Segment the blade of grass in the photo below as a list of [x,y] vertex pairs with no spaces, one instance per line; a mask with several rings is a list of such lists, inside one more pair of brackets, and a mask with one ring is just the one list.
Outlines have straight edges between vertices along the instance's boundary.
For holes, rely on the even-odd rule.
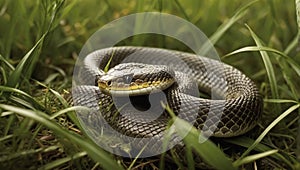
[[[224,139],[222,139],[226,142],[237,145],[242,146],[246,148],[249,148],[255,141],[252,139],[244,136],[240,136],[240,137]],[[293,166],[290,162],[290,161],[286,159],[283,155],[279,153],[276,153],[270,156],[274,158],[274,159],[285,162],[288,166],[292,168]],[[260,152],[265,152],[273,149],[263,144],[259,143],[255,146],[254,150]]]
[[50,169],[54,169],[54,168],[59,166],[63,164],[73,160],[76,159],[86,156],[88,154],[84,151],[82,152],[81,152],[74,154],[74,155],[59,159],[51,162],[39,168],[39,169],[43,169],[47,170]]
[[250,151],[254,149],[262,140],[272,128],[276,125],[283,119],[291,113],[300,107],[300,104],[295,104],[297,105],[294,105],[289,108],[279,116],[273,121],[272,122],[270,125],[265,128],[265,129],[259,136],[255,141],[242,155],[238,160],[242,159],[247,155],[248,155]]
[[[59,73],[55,73],[55,75],[60,76],[64,77],[63,78],[63,82],[62,80],[63,83],[56,89],[62,89],[64,86],[65,88],[68,83],[68,79],[66,74],[64,70],[63,69],[53,65],[52,65],[47,66],[51,69],[52,69],[58,72]],[[51,80],[52,81],[50,77],[54,74],[50,74],[52,75],[49,75],[47,79],[45,80],[44,81],[45,84],[50,84]]]
[[28,101],[16,96],[11,95],[10,97],[9,97],[12,102],[16,105],[19,104],[29,109],[34,110],[35,110],[34,106]]
[[298,102],[293,100],[283,99],[264,99],[264,102],[277,103],[296,103],[297,105]]
[[[64,107],[68,107],[69,105],[69,104],[61,94],[54,90],[50,88],[44,84],[40,82],[35,80],[36,83],[47,89],[61,102],[64,106]],[[69,113],[66,115],[70,118],[73,123],[81,129],[82,129],[81,125],[77,118],[75,113],[73,112],[69,112],[71,113],[65,112],[63,113]],[[55,114],[59,114],[61,113],[57,113]]]
[[28,64],[29,64],[28,61],[32,57],[33,52],[37,49],[44,39],[47,34],[45,33],[31,49],[27,53],[22,59],[19,63],[16,68],[11,74],[6,85],[10,87],[15,87],[19,82],[21,78],[22,72],[25,73],[27,70],[24,69],[27,63]]
[[10,139],[14,136],[12,135],[5,135],[5,136],[0,138],[0,142],[2,142],[6,140]]
[[[0,67],[0,72],[1,72],[0,78],[1,77],[3,84],[6,84],[7,81],[7,74],[5,70],[3,67]],[[1,75],[2,75],[2,76]]]
[[232,55],[244,52],[255,51],[265,51],[274,53],[279,55],[283,57],[291,66],[298,75],[299,77],[300,75],[300,65],[290,57],[288,56],[284,53],[272,48],[261,46],[247,46],[234,51],[230,53],[225,55],[224,58],[227,57],[232,56]]
[[98,147],[75,134],[71,133],[68,131],[62,128],[57,124],[50,120],[49,117],[44,117],[46,114],[41,112],[44,116],[42,116],[38,113],[31,110],[15,107],[15,106],[0,104],[1,109],[12,111],[22,116],[27,117],[36,121],[46,126],[58,134],[67,138],[72,141],[78,145],[88,153],[94,160],[98,162],[106,169],[122,169],[115,161],[112,157],[112,156],[107,153],[103,150]]
[[50,152],[59,148],[58,146],[49,146],[51,147],[44,148],[32,149],[18,152],[11,154],[10,154],[7,156],[1,156],[0,158],[0,162],[3,162],[11,160],[19,157],[22,156],[33,154],[35,154],[41,152]]
[[234,162],[233,165],[237,167],[242,165],[245,164],[250,163],[262,158],[269,156],[278,152],[278,150],[271,150],[257,154],[245,157],[242,159]]
[[[275,74],[273,66],[269,56],[267,52],[263,51],[259,51],[262,57],[262,59],[264,63],[266,70],[267,74],[270,84],[272,94],[272,98],[276,98],[275,99],[279,98],[278,88]],[[262,42],[258,37],[246,23],[246,26],[250,32],[253,39],[258,47],[263,47],[263,43]],[[277,110],[280,110],[278,107]]]
[[59,111],[50,116],[49,119],[52,119],[50,120],[54,119],[59,116],[68,112],[75,111],[81,109],[85,109],[85,107],[81,106],[73,106],[68,108],[67,108]]
[[195,169],[195,164],[193,156],[193,154],[191,146],[187,145],[186,148],[186,154],[188,165],[188,169],[193,170]]
[[228,159],[225,155],[215,144],[208,140],[202,143],[199,143],[200,133],[193,127],[188,123],[182,120],[177,119],[176,124],[175,124],[177,132],[180,134],[180,133],[185,134],[183,133],[187,130],[191,128],[190,132],[185,137],[184,142],[185,140],[185,144],[190,145],[201,157],[206,162],[212,166],[217,169],[235,169],[232,165],[229,158]]
[[249,7],[255,3],[259,1],[257,0],[256,0],[249,2],[249,3],[242,7],[236,12],[235,13],[228,21],[224,23],[218,28],[216,32],[214,32],[212,36],[209,37],[210,41],[204,43],[200,50],[200,54],[205,55],[208,51],[209,53],[211,46],[212,48],[211,44],[214,45],[224,34],[232,25],[240,19],[246,14]]
[[[200,132],[194,127],[187,122],[183,120],[176,117],[174,113],[169,106],[164,107],[172,117],[173,121],[175,125],[176,131],[181,137],[184,137],[184,141],[185,145],[189,145],[189,147],[192,147],[201,157],[207,163],[216,169],[221,169],[219,170],[228,169],[237,169],[231,164],[230,159],[225,156],[225,155],[215,144],[208,140],[205,141],[200,143],[199,140],[201,136]],[[185,133],[188,132],[188,134]]]
[[148,144],[146,144],[140,151],[133,161],[132,162],[128,168],[128,170],[132,170],[131,169],[134,165],[137,160],[142,153],[144,151]]
[[15,70],[14,66],[12,66],[0,53],[0,61],[4,61],[2,62],[7,65],[11,70]]
[[30,96],[30,95],[26,93],[21,90],[15,88],[4,86],[0,86],[0,91],[2,92],[6,91],[7,92],[17,93],[18,94],[26,97],[32,99],[32,101],[35,101],[35,99]]
[[296,47],[297,47],[299,38],[297,37],[300,37],[300,32],[299,30],[297,34],[294,38],[289,44],[284,51],[284,53],[288,55],[292,50],[293,49]]
[[8,135],[9,133],[11,128],[15,122],[16,117],[13,113],[13,115],[9,115],[9,117],[6,125],[4,131],[4,135]]
[[44,109],[44,106],[42,105],[33,98],[33,97],[26,93],[21,90],[15,88],[4,86],[0,86],[0,92],[1,92],[0,94],[2,94],[2,92],[6,92],[15,93],[19,95],[24,96],[29,103],[33,104],[34,107],[42,110]]
[[104,69],[104,72],[108,72],[109,68],[110,68],[110,64],[114,55],[115,51],[113,51],[111,56],[106,65]]
[[184,16],[186,20],[191,21],[184,9],[182,5],[180,4],[178,0],[176,0],[174,1],[176,5],[179,9],[180,12],[181,10],[181,12]]

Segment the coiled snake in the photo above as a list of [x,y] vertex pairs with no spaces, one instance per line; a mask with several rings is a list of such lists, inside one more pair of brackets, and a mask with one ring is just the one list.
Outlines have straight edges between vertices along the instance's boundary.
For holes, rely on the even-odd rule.
[[[196,128],[201,129],[203,133],[210,134],[219,137],[228,137],[240,135],[248,131],[256,125],[262,111],[263,102],[254,83],[249,78],[233,67],[216,60],[198,56],[193,54],[171,50],[143,47],[114,47],[110,48],[102,49],[89,54],[82,62],[78,72],[77,85],[73,90],[73,98],[75,105],[83,105],[94,109],[93,118],[87,116],[88,122],[94,122],[92,126],[102,126],[100,122],[96,122],[97,115],[103,117],[107,124],[117,131],[127,136],[135,138],[150,138],[154,136],[162,136],[162,134],[168,126],[169,115],[161,105],[161,101],[169,105],[170,107],[177,116],[193,124]],[[200,98],[198,88],[202,91],[210,95],[211,99]],[[104,70],[108,65],[111,69],[106,73]]]

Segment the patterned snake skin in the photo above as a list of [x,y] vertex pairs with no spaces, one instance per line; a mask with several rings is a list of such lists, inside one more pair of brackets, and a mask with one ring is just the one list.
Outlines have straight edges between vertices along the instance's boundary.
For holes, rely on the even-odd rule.
[[[76,85],[72,90],[74,105],[86,106],[94,110],[88,114],[90,115],[83,118],[85,122],[90,122],[90,128],[101,130],[101,127],[108,126],[126,136],[140,139],[145,138],[154,138],[151,147],[154,148],[160,145],[157,141],[161,140],[164,132],[168,126],[170,117],[161,104],[161,100],[168,104],[175,114],[179,117],[189,122],[198,129],[202,130],[203,134],[212,135],[218,137],[230,137],[240,135],[248,131],[255,126],[261,114],[263,105],[262,98],[259,94],[255,85],[251,80],[238,70],[228,65],[216,60],[198,56],[194,54],[165,49],[142,47],[113,47],[111,48],[101,49],[87,55],[80,65],[77,74]],[[105,94],[97,86],[97,77],[105,75],[104,69],[109,61],[110,69],[121,63],[141,63],[157,65],[167,65],[175,71],[175,82],[171,87],[161,92],[165,95],[157,94],[152,94],[153,103],[149,104],[150,96],[140,96],[124,98],[124,99]],[[198,87],[201,92],[209,94],[210,99],[199,97]],[[134,146],[142,148],[145,144],[140,141]],[[100,121],[96,120],[100,115],[104,119]],[[128,101],[132,102],[129,106],[125,105]]]

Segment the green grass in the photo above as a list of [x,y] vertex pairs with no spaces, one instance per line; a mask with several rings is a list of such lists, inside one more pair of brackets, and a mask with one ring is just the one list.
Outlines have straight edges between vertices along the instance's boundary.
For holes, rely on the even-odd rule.
[[[299,126],[300,118],[300,32],[299,1],[272,0],[244,1],[233,0],[225,1],[213,1],[155,0],[127,1],[107,0],[100,1],[92,0],[81,1],[77,0],[47,0],[41,1],[19,0],[0,0],[0,114],[0,168],[22,169],[110,169],[143,168],[147,169],[160,168],[166,169],[203,167],[202,163],[195,161],[190,150],[194,148],[195,152],[204,161],[205,165],[219,169],[226,167],[231,168],[246,169],[295,169],[300,168],[300,132]],[[184,140],[188,142],[186,157],[188,164],[184,164],[175,152],[170,153],[175,157],[168,159],[165,154],[157,157],[140,159],[133,159],[117,157],[108,153],[94,144],[83,132],[73,110],[82,108],[68,106],[63,97],[71,86],[73,67],[80,51],[86,40],[99,28],[109,22],[126,15],[146,11],[163,12],[179,16],[191,22],[201,29],[211,40],[223,61],[238,68],[255,81],[264,99],[264,110],[263,115],[257,127],[249,133],[235,138],[221,139],[213,138],[205,144],[197,143],[199,133],[194,128]],[[188,47],[178,41],[171,38],[158,35],[139,35],[122,40],[118,45],[129,45],[150,46],[189,51]],[[188,127],[185,122],[179,122],[183,129]]]

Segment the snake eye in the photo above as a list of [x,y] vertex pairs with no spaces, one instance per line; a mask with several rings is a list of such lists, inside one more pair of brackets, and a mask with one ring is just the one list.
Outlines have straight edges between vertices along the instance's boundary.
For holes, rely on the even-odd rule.
[[124,83],[126,84],[130,84],[132,79],[132,76],[128,75],[125,75],[123,78]]

